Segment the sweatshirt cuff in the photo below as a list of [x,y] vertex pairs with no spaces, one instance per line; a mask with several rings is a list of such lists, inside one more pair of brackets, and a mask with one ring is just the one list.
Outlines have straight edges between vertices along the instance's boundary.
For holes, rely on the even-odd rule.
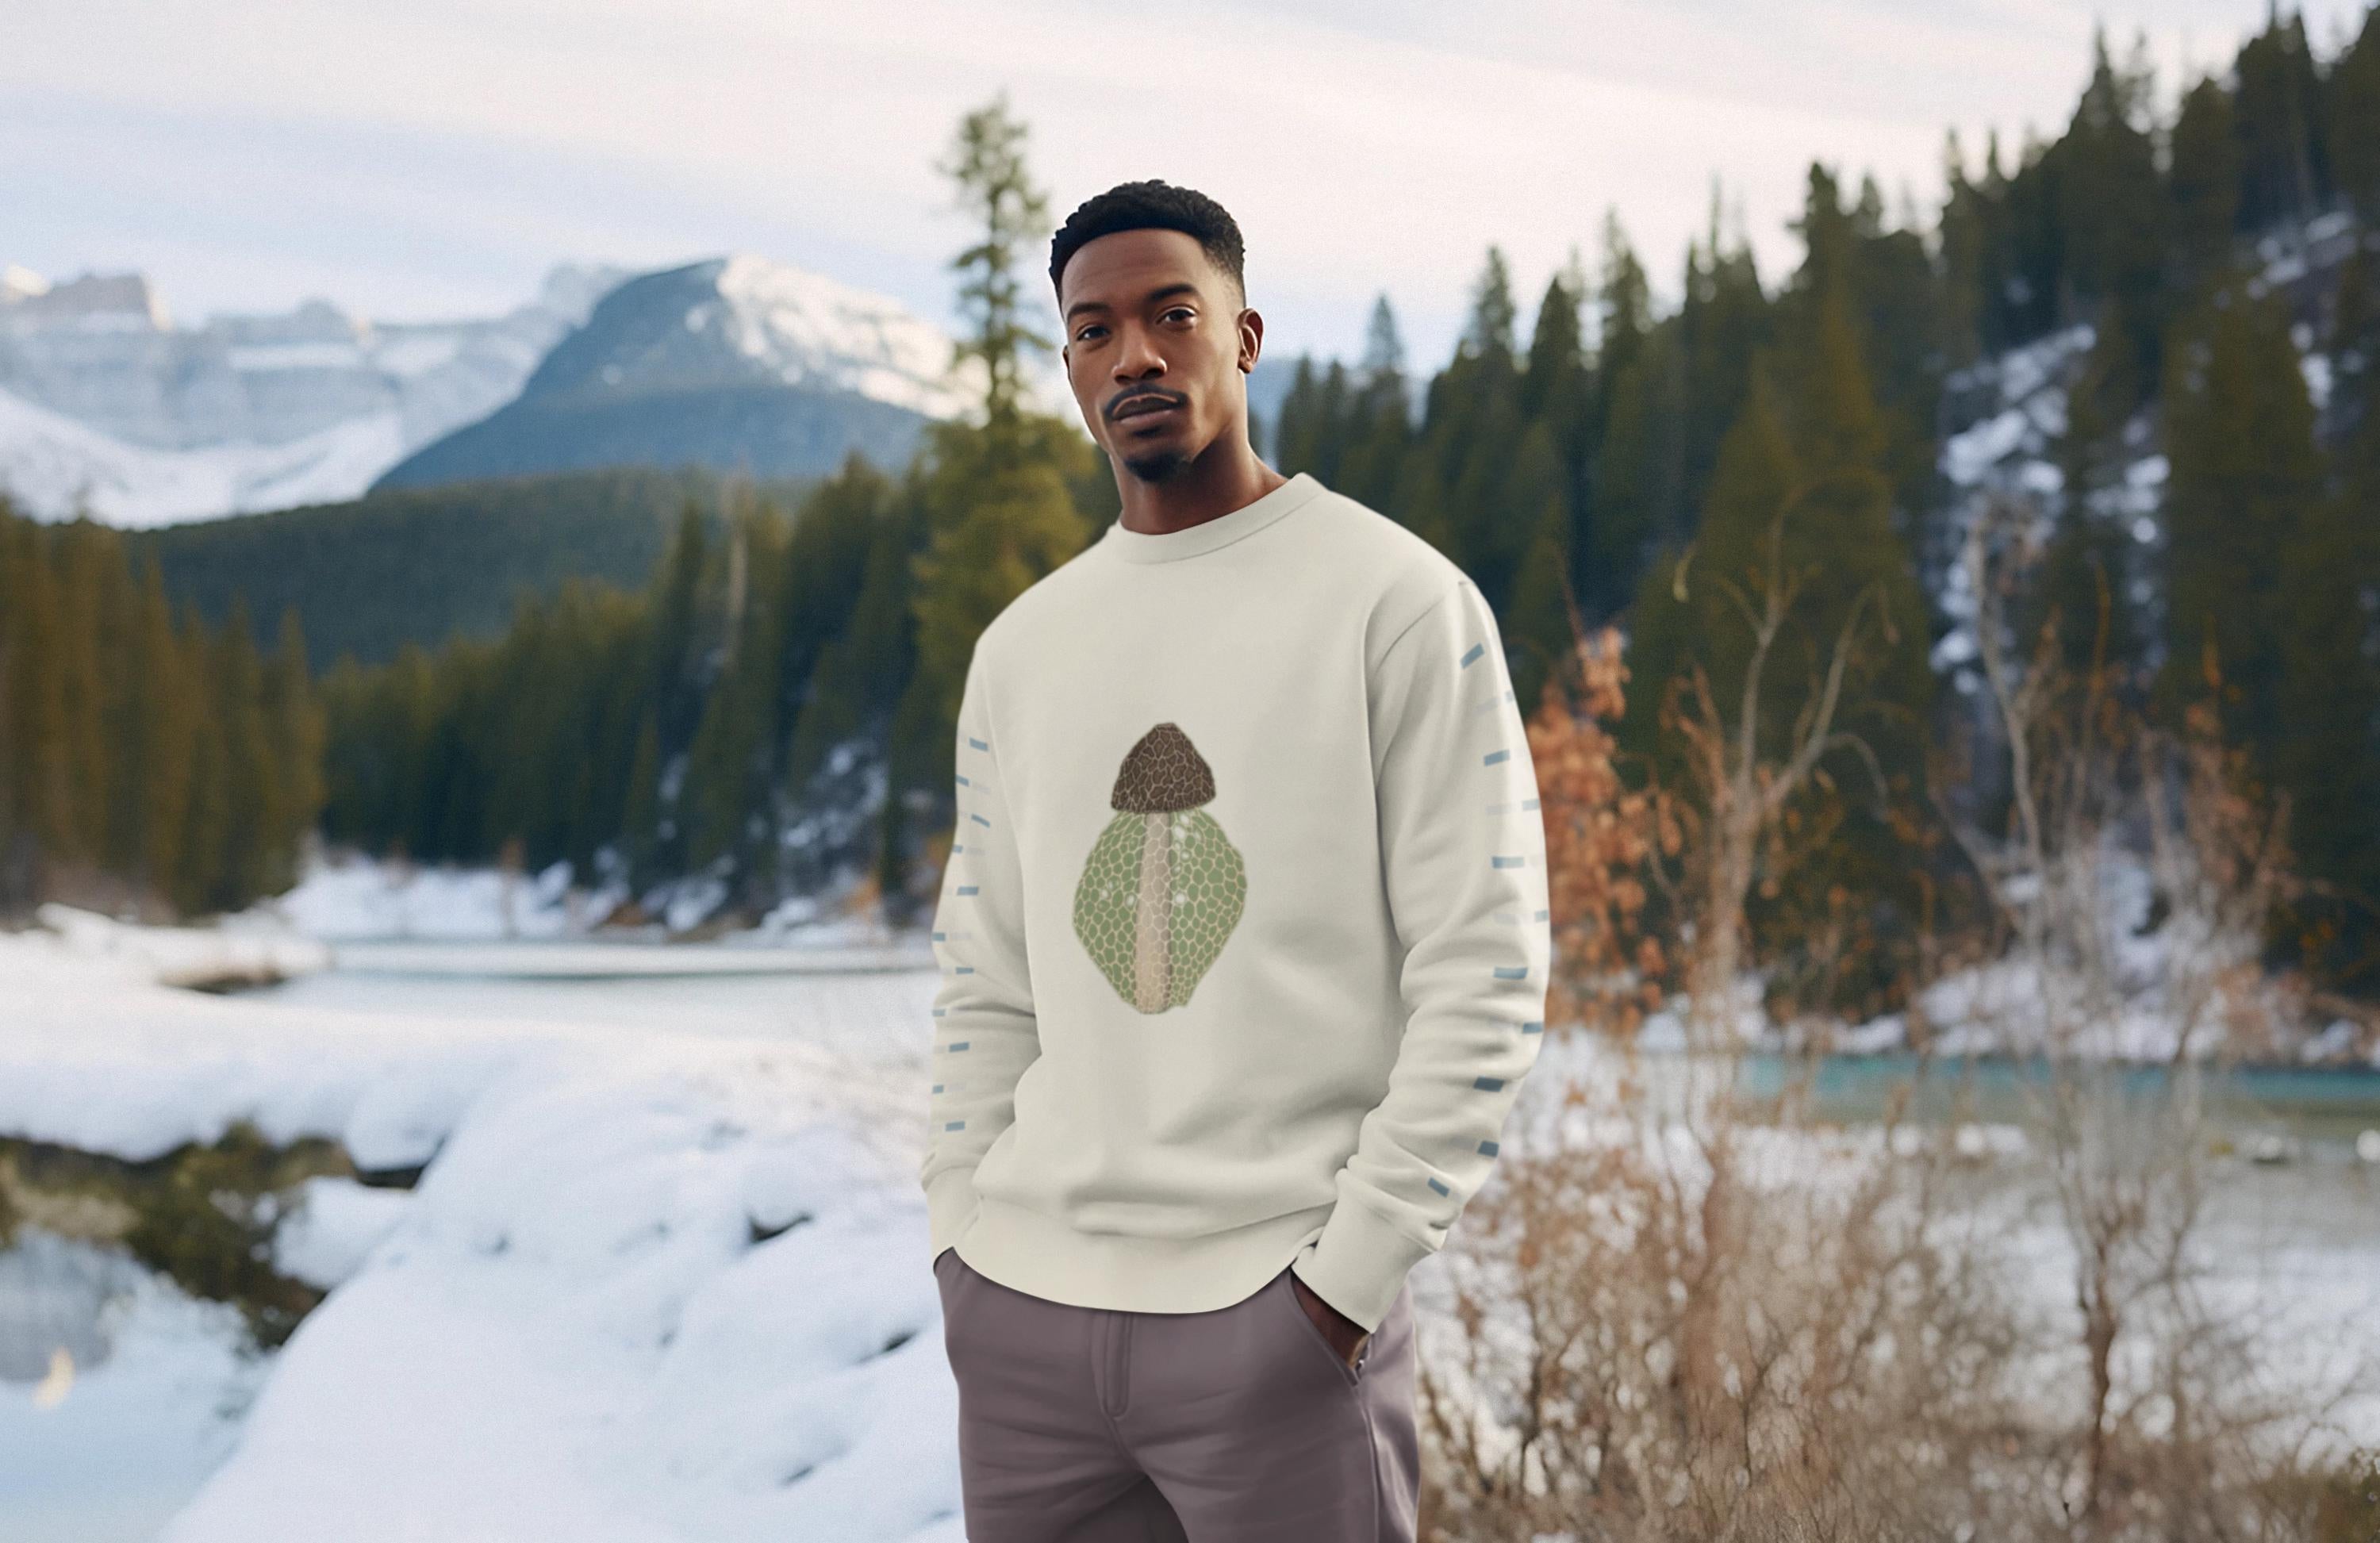
[[1375,1332],[1391,1306],[1412,1267],[1435,1250],[1404,1235],[1366,1207],[1342,1197],[1332,1209],[1311,1250],[1292,1263],[1293,1270],[1324,1301],[1368,1332]]
[[929,1217],[929,1261],[939,1258],[943,1249],[954,1244],[972,1221],[977,1205],[974,1185],[975,1166],[970,1164],[961,1167],[947,1168],[937,1173],[926,1188]]

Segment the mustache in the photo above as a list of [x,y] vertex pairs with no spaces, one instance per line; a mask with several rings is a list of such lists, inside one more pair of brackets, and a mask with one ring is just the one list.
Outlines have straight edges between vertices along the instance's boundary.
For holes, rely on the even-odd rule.
[[1183,394],[1164,388],[1144,384],[1126,387],[1111,396],[1103,409],[1103,415],[1113,422],[1116,411],[1123,403],[1141,397],[1156,397],[1175,406],[1184,405],[1187,399]]

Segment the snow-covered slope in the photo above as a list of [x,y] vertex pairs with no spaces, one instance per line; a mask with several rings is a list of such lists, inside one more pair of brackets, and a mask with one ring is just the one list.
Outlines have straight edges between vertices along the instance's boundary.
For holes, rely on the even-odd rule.
[[162,300],[140,274],[87,275],[55,286],[18,268],[0,283],[0,484],[35,515],[64,517],[81,507],[115,525],[142,526],[353,497],[404,454],[508,402],[546,354],[625,273],[615,268],[564,266],[551,273],[535,298],[501,317],[424,323],[376,323],[315,299],[280,315],[219,315],[196,327],[177,327]]
[[135,444],[0,389],[0,482],[18,504],[36,515],[64,517],[81,509],[119,527],[145,527],[246,511],[337,501],[355,496],[406,450],[400,416],[393,410],[365,413],[285,443],[237,441],[187,449],[162,449]]

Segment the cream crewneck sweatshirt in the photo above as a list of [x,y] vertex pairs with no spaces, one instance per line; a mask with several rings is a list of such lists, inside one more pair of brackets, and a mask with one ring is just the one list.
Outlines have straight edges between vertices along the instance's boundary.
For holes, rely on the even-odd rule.
[[1236,1303],[1288,1265],[1326,1302],[1368,1330],[1378,1328],[1412,1266],[1437,1249],[1493,1165],[1500,1129],[1541,1044],[1550,941],[1544,837],[1533,765],[1493,614],[1463,570],[1401,525],[1301,474],[1242,508],[1175,533],[1135,533],[1120,524],[1007,605],[975,645],[956,727],[956,829],[938,905],[928,1151],[918,1173],[928,1198],[931,1256],[949,1246],[989,1279],[1054,1301],[1115,1309],[1192,1313]]

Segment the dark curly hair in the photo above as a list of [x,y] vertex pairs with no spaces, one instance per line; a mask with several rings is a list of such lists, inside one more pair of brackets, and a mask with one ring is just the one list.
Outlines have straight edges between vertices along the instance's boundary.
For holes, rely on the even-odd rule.
[[1240,229],[1229,213],[1207,195],[1156,179],[1121,184],[1085,201],[1073,212],[1052,238],[1050,269],[1053,290],[1059,290],[1064,266],[1081,247],[1099,237],[1127,230],[1151,228],[1183,231],[1196,238],[1217,268],[1232,279],[1240,305],[1245,305],[1243,242]]

